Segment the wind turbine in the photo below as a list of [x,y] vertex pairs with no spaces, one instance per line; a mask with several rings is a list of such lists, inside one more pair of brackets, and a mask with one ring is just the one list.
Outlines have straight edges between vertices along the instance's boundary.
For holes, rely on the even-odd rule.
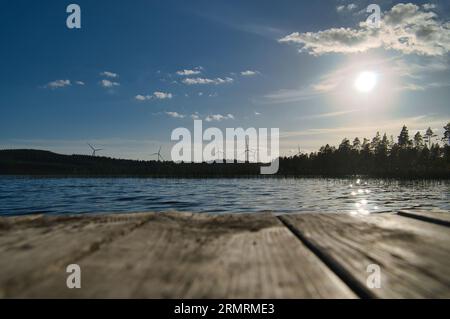
[[301,155],[302,153],[299,145],[298,148],[298,153],[295,154],[294,157],[297,156]]
[[255,159],[256,161],[256,156],[257,152],[254,150],[249,149],[243,152],[246,153],[246,163],[247,163],[251,162],[249,160],[249,155],[251,152],[251,155],[254,161]]
[[94,157],[96,156],[96,152],[104,150],[102,149],[97,149],[93,147],[90,143],[87,143],[92,150],[93,152],[92,151],[92,156]]
[[164,160],[164,159],[162,155],[161,156],[161,152],[162,146],[160,146],[159,151],[156,153],[151,154],[150,156],[156,156],[158,157],[158,161],[161,161],[161,158],[163,162]]
[[259,152],[252,149],[250,149],[249,146],[249,139],[247,135],[246,140],[245,147],[245,151],[242,153],[245,153],[245,162],[247,163],[251,162],[249,161],[249,157],[250,153],[252,153],[252,157],[255,161],[256,159],[256,154]]
[[[225,154],[221,149],[217,149],[216,153],[215,151],[216,155],[216,160],[217,162],[221,161],[225,161],[223,162],[227,161],[225,159]],[[220,154],[224,155],[222,156],[224,157],[220,158]]]

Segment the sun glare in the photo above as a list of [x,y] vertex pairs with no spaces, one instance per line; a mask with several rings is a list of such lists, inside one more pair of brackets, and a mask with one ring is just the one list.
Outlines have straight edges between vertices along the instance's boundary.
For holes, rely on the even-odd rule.
[[355,86],[358,91],[365,93],[371,92],[375,87],[377,83],[377,75],[373,72],[366,71],[359,74],[355,81]]

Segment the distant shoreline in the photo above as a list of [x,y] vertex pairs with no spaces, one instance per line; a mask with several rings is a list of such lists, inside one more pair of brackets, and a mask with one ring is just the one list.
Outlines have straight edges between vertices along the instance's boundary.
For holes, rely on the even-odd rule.
[[442,161],[440,166],[418,167],[418,168],[407,166],[408,162],[399,167],[379,168],[365,170],[360,167],[350,167],[346,161],[340,166],[340,162],[326,163],[321,166],[312,166],[308,159],[303,157],[280,158],[280,168],[278,173],[274,175],[260,175],[260,167],[269,164],[253,163],[183,163],[148,161],[128,160],[82,155],[63,155],[41,150],[0,150],[0,176],[56,177],[69,178],[77,177],[82,178],[161,178],[188,179],[205,178],[209,179],[226,178],[314,178],[356,178],[360,177],[367,178],[402,179],[406,180],[419,179],[446,180],[450,179],[450,165]]
[[374,180],[378,179],[389,180],[418,180],[441,181],[446,181],[450,180],[450,176],[441,176],[437,177],[433,176],[387,176],[379,175],[381,176],[369,175],[278,175],[238,175],[234,176],[232,175],[217,175],[213,176],[209,175],[201,176],[179,176],[169,175],[165,176],[147,175],[80,175],[58,174],[4,174],[0,172],[0,177],[35,178],[49,179],[53,178],[68,179],[72,178],[93,179],[182,179],[190,180],[199,179],[249,179],[317,179],[358,179],[356,178],[365,179],[372,179]]

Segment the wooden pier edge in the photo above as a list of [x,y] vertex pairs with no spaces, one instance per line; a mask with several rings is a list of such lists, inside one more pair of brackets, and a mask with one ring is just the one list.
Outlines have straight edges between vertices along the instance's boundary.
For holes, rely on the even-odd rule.
[[[319,213],[277,214],[235,214],[217,215],[175,212],[54,216],[36,215],[0,218],[0,298],[7,298],[431,298],[450,298],[450,220],[448,212],[422,212],[413,210],[394,213],[359,215]],[[81,289],[67,288],[67,265],[78,264],[81,270]]]

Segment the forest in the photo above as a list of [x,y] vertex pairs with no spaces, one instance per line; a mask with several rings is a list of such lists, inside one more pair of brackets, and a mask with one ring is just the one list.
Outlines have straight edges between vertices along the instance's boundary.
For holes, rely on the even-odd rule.
[[[280,158],[280,168],[276,176],[301,176],[335,177],[357,175],[389,178],[393,177],[408,178],[437,178],[446,179],[450,178],[450,122],[444,128],[443,136],[437,136],[430,127],[424,134],[417,132],[411,134],[406,126],[401,129],[399,135],[395,138],[378,132],[372,139],[364,138],[345,139],[337,146],[323,145],[318,151],[307,154],[300,153],[294,156]],[[259,176],[261,163],[176,163],[168,161],[142,161],[115,159],[106,157],[82,155],[63,155],[41,150],[0,150],[0,174],[5,175],[108,176],[165,177],[238,177]]]
[[430,127],[424,134],[417,132],[411,135],[407,127],[403,126],[397,138],[378,133],[371,139],[365,138],[361,139],[356,136],[352,141],[345,137],[338,147],[328,145],[322,146],[318,152],[307,154],[301,154],[291,157],[281,158],[279,175],[322,175],[326,176],[355,175],[364,175],[386,177],[449,178],[450,174],[450,122],[444,128],[444,133],[442,137],[437,136]]

